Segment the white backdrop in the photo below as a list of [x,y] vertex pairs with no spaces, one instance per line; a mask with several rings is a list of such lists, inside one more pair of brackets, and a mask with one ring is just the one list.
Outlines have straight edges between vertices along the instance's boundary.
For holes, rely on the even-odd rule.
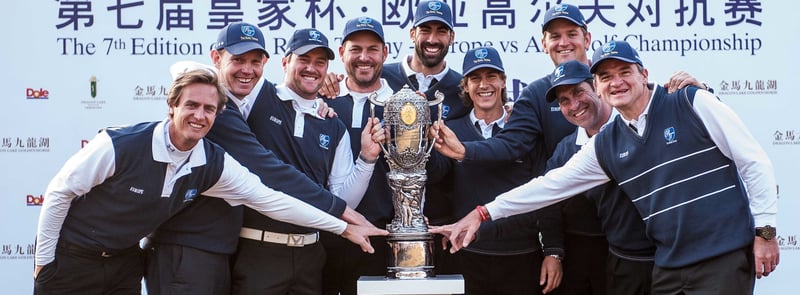
[[[225,19],[257,23],[264,32],[271,58],[265,67],[265,76],[275,83],[283,80],[279,59],[285,51],[287,40],[294,28],[316,27],[328,36],[334,49],[340,44],[344,21],[364,14],[384,23],[391,62],[412,53],[409,31],[416,0],[375,1],[225,0],[199,1],[184,0],[62,1],[8,1],[0,12],[0,25],[5,28],[6,41],[0,50],[10,66],[0,84],[0,98],[10,106],[0,117],[0,172],[0,281],[3,294],[31,294],[33,245],[41,197],[48,182],[65,161],[102,127],[162,119],[166,112],[165,96],[170,80],[167,67],[178,60],[209,61],[209,49]],[[800,26],[793,18],[800,5],[793,1],[721,0],[626,0],[577,0],[568,2],[579,6],[587,17],[593,37],[592,50],[609,39],[625,40],[636,46],[653,80],[663,82],[675,70],[685,70],[714,87],[722,100],[736,110],[773,160],[780,189],[779,241],[783,257],[777,273],[757,282],[756,294],[794,294],[800,287],[792,275],[800,271],[799,219],[800,203],[791,197],[798,194],[799,184],[790,180],[800,161],[800,121],[795,116],[800,104],[791,94],[799,92],[798,71],[792,50],[800,47],[796,34]],[[523,85],[552,71],[553,65],[540,46],[542,15],[547,8],[561,1],[523,0],[448,0],[455,13],[456,41],[446,59],[449,65],[460,72],[464,52],[478,45],[492,45],[501,52],[509,78],[510,97],[516,97]],[[343,72],[339,58],[331,64],[331,70]]]

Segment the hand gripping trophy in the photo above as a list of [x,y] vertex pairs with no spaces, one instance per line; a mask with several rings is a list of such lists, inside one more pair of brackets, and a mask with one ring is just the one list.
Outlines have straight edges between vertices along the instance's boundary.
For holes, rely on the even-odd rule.
[[433,264],[433,235],[428,232],[428,227],[422,212],[422,204],[425,191],[426,173],[425,166],[434,144],[424,135],[430,123],[430,110],[432,106],[439,106],[438,121],[442,119],[441,103],[445,96],[437,90],[434,101],[429,101],[406,86],[383,102],[376,101],[377,94],[373,93],[369,98],[371,105],[371,117],[375,118],[375,106],[384,106],[384,125],[388,127],[391,139],[381,145],[390,170],[387,174],[388,181],[393,193],[392,197],[395,214],[391,224],[386,225],[389,235],[387,240],[390,248],[390,256],[387,277],[402,279],[426,278],[435,276]]

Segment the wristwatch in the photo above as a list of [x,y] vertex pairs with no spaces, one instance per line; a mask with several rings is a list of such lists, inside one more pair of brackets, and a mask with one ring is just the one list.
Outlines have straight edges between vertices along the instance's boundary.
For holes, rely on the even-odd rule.
[[774,239],[776,235],[776,228],[769,225],[767,225],[763,227],[757,227],[755,228],[755,232],[756,236],[760,237],[768,241]]
[[563,258],[561,255],[557,254],[549,254],[551,255],[546,255],[552,257],[559,262],[562,262]]

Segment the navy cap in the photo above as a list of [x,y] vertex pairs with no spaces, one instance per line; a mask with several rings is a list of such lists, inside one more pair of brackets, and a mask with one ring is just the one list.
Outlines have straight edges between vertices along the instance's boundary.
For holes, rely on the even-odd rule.
[[462,75],[466,76],[470,73],[481,68],[490,68],[504,72],[502,61],[497,50],[491,47],[478,47],[468,51],[465,55],[463,63],[463,68]]
[[257,27],[248,23],[242,22],[234,22],[236,23],[231,23],[220,31],[218,35],[217,41],[213,46],[214,51],[224,49],[234,55],[240,55],[253,50],[261,50],[268,58],[269,55],[265,48],[265,42],[264,37],[260,29]]
[[286,53],[287,56],[291,53],[298,55],[303,55],[317,48],[323,48],[327,50],[329,60],[333,60],[335,58],[335,54],[329,46],[327,37],[321,32],[315,29],[301,29],[295,31],[289,41],[289,49]]
[[546,11],[544,18],[544,22],[542,27],[543,31],[550,22],[556,19],[564,19],[568,20],[577,25],[585,28],[587,24],[585,19],[580,10],[577,6],[561,3],[563,4],[557,4],[552,7]]
[[347,40],[348,36],[353,33],[360,31],[369,31],[374,33],[378,36],[381,41],[385,43],[383,29],[381,23],[378,21],[369,17],[362,16],[362,17],[355,18],[350,20],[346,23],[343,35],[343,40]]
[[593,77],[585,63],[575,60],[570,61],[559,64],[555,69],[552,76],[553,77],[551,81],[552,85],[546,92],[546,99],[548,103],[554,101],[556,98],[555,88],[564,85],[574,85],[593,78]]
[[444,23],[453,31],[452,14],[451,9],[447,3],[441,1],[431,0],[419,1],[414,17],[414,27],[417,27],[422,24],[431,21],[438,21]]
[[596,71],[598,66],[602,61],[609,59],[615,59],[631,63],[635,63],[644,66],[635,49],[632,48],[630,44],[624,41],[612,40],[605,44],[598,50],[594,52],[592,66],[590,70],[593,75]]

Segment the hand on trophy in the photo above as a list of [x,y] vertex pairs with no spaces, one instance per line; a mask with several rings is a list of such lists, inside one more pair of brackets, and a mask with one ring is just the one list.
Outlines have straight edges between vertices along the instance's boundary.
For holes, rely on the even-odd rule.
[[434,146],[439,153],[449,158],[460,161],[465,158],[465,148],[451,129],[446,126],[443,121],[439,120],[433,124],[433,130],[435,133],[436,138]]
[[369,226],[370,225],[372,225],[363,215],[349,207],[345,207],[345,210],[342,215],[341,219],[349,224]]
[[[481,217],[477,210],[473,210],[468,214],[456,223],[452,224],[435,227],[430,228],[429,232],[443,235],[444,237],[448,239],[451,245],[450,253],[454,253],[462,248],[466,247],[474,240],[481,223],[482,218]],[[442,246],[446,248],[446,244],[444,241]]]
[[369,253],[374,253],[374,249],[371,244],[369,238],[371,236],[385,236],[389,234],[388,231],[380,229],[371,224],[367,226],[361,225],[348,224],[345,230],[341,235],[343,237],[360,246],[363,251]]
[[377,160],[381,150],[380,144],[384,142],[387,133],[382,126],[378,118],[368,118],[365,126],[362,131],[361,138],[361,155],[366,159],[361,159],[368,163],[373,163]]

